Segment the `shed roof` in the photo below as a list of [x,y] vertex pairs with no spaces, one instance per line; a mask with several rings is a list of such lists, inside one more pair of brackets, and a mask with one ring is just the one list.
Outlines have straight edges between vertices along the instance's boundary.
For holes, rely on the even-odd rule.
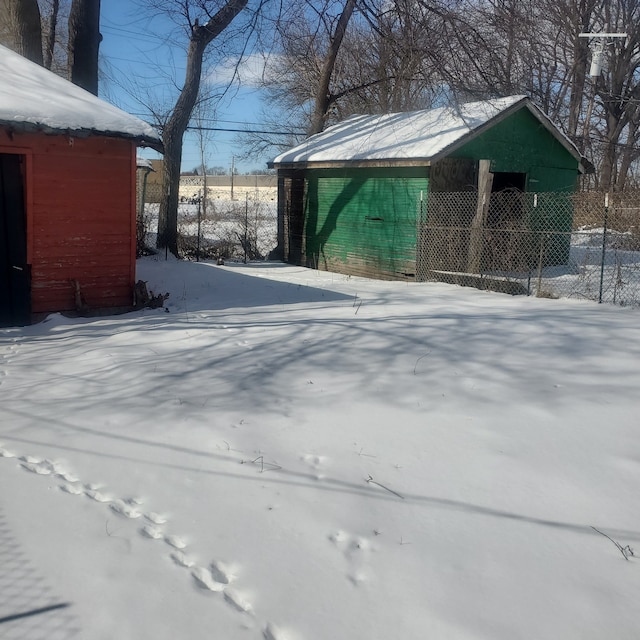
[[455,108],[448,107],[426,110],[378,115],[355,115],[309,138],[299,145],[277,156],[270,164],[281,168],[289,166],[396,166],[402,164],[429,164],[450,153],[505,117],[522,108],[528,109],[577,160],[581,159],[580,153],[573,143],[561,133],[548,117],[525,96],[519,95],[497,99],[468,103]]
[[150,125],[112,105],[5,47],[0,44],[0,125],[8,125],[15,129],[30,130],[40,130],[50,133],[68,132],[77,135],[94,134],[135,139],[139,144],[161,150],[161,138]]

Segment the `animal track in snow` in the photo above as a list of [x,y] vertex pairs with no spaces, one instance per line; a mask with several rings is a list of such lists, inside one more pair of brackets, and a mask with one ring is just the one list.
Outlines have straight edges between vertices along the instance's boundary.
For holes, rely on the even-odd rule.
[[[216,560],[212,561],[208,567],[197,566],[194,560],[183,551],[188,545],[188,539],[182,536],[165,533],[163,526],[169,521],[169,517],[161,512],[152,511],[144,512],[139,508],[144,501],[140,498],[118,498],[105,490],[102,484],[94,483],[82,483],[78,478],[59,463],[45,458],[24,455],[18,458],[20,467],[38,475],[53,475],[63,481],[57,486],[61,491],[70,495],[84,496],[99,504],[103,504],[119,515],[129,519],[136,519],[143,516],[148,522],[138,529],[139,534],[151,540],[162,540],[174,550],[168,555],[177,567],[189,569],[195,584],[202,590],[222,593],[225,602],[234,610],[255,620],[252,603],[245,593],[229,586],[236,578],[235,571],[232,565]],[[276,626],[267,622],[263,629],[263,637],[267,640],[287,640],[287,636]],[[0,458],[16,458],[16,454],[0,446]],[[336,545],[349,537],[339,532],[335,536]],[[321,464],[326,460],[321,457],[316,457],[308,463]]]
[[209,569],[212,575],[217,582],[224,584],[228,584],[232,582],[235,577],[230,567],[224,563],[217,561],[213,561],[210,565]]
[[60,485],[60,489],[65,492],[74,495],[80,495],[85,492],[84,488],[80,485],[75,483],[65,483]]
[[56,471],[56,476],[68,482],[73,483],[78,483],[79,481],[77,477],[72,473],[64,471],[58,471],[57,473]]
[[109,507],[116,513],[130,519],[134,519],[138,518],[142,515],[140,511],[123,500],[115,500],[109,504]]
[[239,611],[246,613],[250,613],[253,609],[252,604],[241,594],[235,590],[229,588],[225,588],[224,592],[224,597],[226,601]]
[[145,537],[152,539],[160,539],[164,537],[164,532],[160,529],[156,527],[148,525],[146,525],[140,529],[140,533]]
[[188,545],[186,540],[180,536],[174,535],[170,535],[165,537],[165,542],[172,547],[176,549],[181,550],[185,549]]
[[151,522],[158,525],[166,524],[168,520],[167,516],[154,512],[150,512],[145,514],[145,518]]
[[301,460],[304,462],[316,472],[315,477],[318,480],[323,480],[326,476],[321,472],[329,463],[329,457],[315,454],[305,454],[301,456]]
[[370,573],[367,569],[368,558],[371,552],[377,549],[370,539],[362,536],[352,535],[342,530],[338,530],[328,536],[335,546],[341,550],[343,554],[350,564],[350,568],[346,576],[355,586],[359,586],[364,583],[368,582],[370,578]]
[[108,503],[112,502],[114,498],[110,495],[95,489],[86,489],[84,492],[86,496],[95,501],[101,503]]
[[24,456],[20,458],[21,461],[20,466],[26,470],[39,475],[49,475],[55,472],[56,468],[56,464],[49,460],[36,458],[31,456]]
[[188,568],[194,567],[195,562],[185,555],[182,551],[176,550],[170,554],[170,558],[173,560],[175,564],[181,567]]
[[263,632],[264,640],[288,640],[288,636],[278,627],[270,623],[268,623]]
[[226,585],[216,581],[209,570],[203,567],[196,567],[192,569],[191,574],[198,587],[215,592],[222,592],[225,588]]

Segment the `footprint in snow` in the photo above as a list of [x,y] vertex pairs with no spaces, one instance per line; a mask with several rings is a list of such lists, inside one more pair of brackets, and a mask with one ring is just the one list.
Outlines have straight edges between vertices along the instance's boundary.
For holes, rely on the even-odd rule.
[[230,584],[235,577],[230,567],[224,563],[217,561],[213,561],[210,565],[209,569],[214,579],[218,582],[224,584]]
[[154,512],[150,512],[145,514],[145,518],[154,524],[158,525],[165,524],[168,522],[167,516]]
[[195,562],[185,555],[182,551],[176,550],[170,554],[170,557],[176,565],[182,567],[187,568],[191,568],[195,566]]
[[346,576],[349,581],[357,587],[369,582],[371,578],[370,572],[367,568],[367,563],[371,552],[376,551],[376,548],[370,539],[362,536],[351,535],[344,531],[338,530],[328,536],[330,541],[334,543],[337,548],[341,550],[344,556],[349,563],[350,568]]
[[[226,602],[237,611],[249,614],[253,613],[253,605],[242,593],[228,586],[235,578],[234,571],[231,566],[220,561],[214,561],[207,567],[198,567],[192,559],[183,552],[188,543],[184,537],[175,535],[165,535],[161,525],[166,524],[169,518],[164,514],[152,511],[143,514],[138,508],[144,501],[140,498],[117,499],[103,490],[102,485],[94,483],[82,484],[75,475],[50,460],[31,456],[21,456],[19,460],[22,467],[39,475],[54,475],[64,481],[59,487],[61,491],[74,495],[85,495],[96,502],[107,504],[111,510],[124,517],[134,519],[144,516],[148,523],[139,530],[140,534],[150,539],[162,539],[175,550],[169,555],[177,566],[190,569],[192,577],[199,588],[213,592],[221,592]],[[275,626],[269,623],[264,629],[263,634],[265,640],[287,640],[287,636]],[[0,446],[0,457],[17,457],[15,454]],[[324,461],[320,456],[307,462],[319,465]],[[342,538],[340,532],[335,536]],[[344,533],[344,539],[349,538]]]
[[149,525],[146,525],[140,529],[141,535],[150,539],[161,539],[164,537],[164,533],[160,528]]
[[170,535],[165,537],[165,542],[170,546],[176,549],[181,550],[185,549],[187,546],[187,541],[183,537],[175,535]]
[[56,476],[67,482],[73,483],[77,483],[80,481],[79,480],[73,473],[61,470],[61,471],[56,472]]
[[48,460],[35,458],[30,456],[25,456],[20,458],[22,461],[20,466],[30,472],[39,475],[50,475],[54,472],[56,468],[55,464]]
[[85,489],[85,495],[91,499],[97,502],[102,503],[110,503],[115,499],[111,495],[103,492],[96,489]]
[[325,474],[321,471],[329,464],[329,457],[315,454],[306,454],[301,456],[301,460],[303,461],[316,472],[315,477],[318,480],[322,480],[326,478]]
[[221,592],[225,589],[225,585],[215,580],[209,570],[203,567],[194,567],[191,574],[196,584],[199,588],[214,592]]
[[288,640],[288,636],[278,627],[270,623],[269,622],[263,631],[263,635],[265,640]]
[[122,500],[115,500],[108,505],[117,514],[130,519],[134,519],[138,518],[142,515],[140,511],[126,502]]
[[241,612],[246,613],[250,613],[253,611],[253,607],[251,603],[241,594],[235,590],[230,588],[225,588],[223,594],[226,601],[236,609]]
[[73,483],[62,483],[59,488],[64,492],[68,493],[72,495],[80,495],[85,492],[84,488],[80,485]]

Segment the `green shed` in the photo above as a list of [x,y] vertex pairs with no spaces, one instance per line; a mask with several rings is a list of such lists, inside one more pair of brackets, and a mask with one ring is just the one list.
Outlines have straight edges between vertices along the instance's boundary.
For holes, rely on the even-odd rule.
[[[386,279],[428,279],[427,272],[479,273],[486,268],[487,250],[478,231],[493,228],[526,230],[541,241],[543,230],[546,235],[545,264],[563,264],[568,258],[572,213],[570,198],[582,169],[580,152],[526,96],[515,96],[446,108],[371,116],[354,116],[310,138],[271,161],[278,174],[278,254],[286,262],[343,273]],[[529,268],[542,252],[519,240],[519,268]],[[523,194],[535,198],[535,210],[524,206]],[[507,247],[494,243],[493,254],[507,252]],[[551,206],[545,196],[550,193],[556,194]],[[499,193],[501,209],[495,208]]]

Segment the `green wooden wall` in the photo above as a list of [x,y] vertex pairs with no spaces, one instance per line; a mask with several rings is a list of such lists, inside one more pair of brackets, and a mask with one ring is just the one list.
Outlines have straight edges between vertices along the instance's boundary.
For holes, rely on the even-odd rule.
[[491,172],[526,173],[526,191],[530,193],[555,193],[554,198],[541,198],[529,223],[533,231],[557,231],[562,233],[540,236],[545,245],[545,264],[565,264],[569,258],[570,236],[573,215],[570,197],[563,198],[562,193],[571,194],[576,190],[578,174],[578,160],[526,109],[521,109],[498,123],[454,152],[451,156],[477,159],[491,159]]
[[449,157],[471,158],[476,160],[491,159],[491,172],[504,172],[525,173],[527,177],[526,190],[530,192],[571,192],[575,190],[578,172],[578,162],[548,130],[526,109],[520,109],[452,153]]
[[305,204],[304,252],[307,266],[350,274],[393,279],[413,276],[415,272],[416,232],[421,194],[426,197],[428,188],[427,168],[369,168],[308,170]]

